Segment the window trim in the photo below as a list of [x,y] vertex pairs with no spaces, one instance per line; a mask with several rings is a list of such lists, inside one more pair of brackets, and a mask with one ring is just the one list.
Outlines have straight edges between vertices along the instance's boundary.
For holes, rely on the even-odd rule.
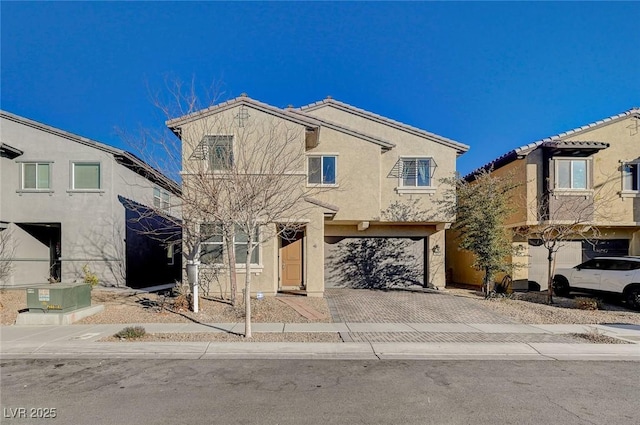
[[[339,154],[331,152],[324,152],[320,153],[310,153],[306,155],[305,161],[305,165],[306,187],[339,187],[338,180],[338,172]],[[324,179],[323,164],[323,159],[326,157],[331,157],[335,158],[334,177],[335,183],[322,183]],[[309,158],[321,158],[320,177],[321,183],[314,183],[309,182]]]
[[[210,172],[217,173],[223,173],[227,172],[232,169],[234,165],[235,159],[234,151],[235,139],[234,135],[230,134],[208,134],[203,137],[203,141],[206,145],[205,149],[207,153],[205,159],[207,162],[207,166]],[[210,138],[214,141],[218,138],[223,139],[230,144],[230,154],[229,163],[223,168],[214,168],[212,163],[213,143],[208,139]]]
[[[421,155],[399,156],[400,171],[398,174],[398,184],[395,191],[399,194],[431,194],[435,193],[437,188],[434,184],[435,168],[436,168],[434,158],[431,156]],[[416,181],[416,186],[404,186],[404,163],[408,160],[424,160],[429,159],[429,186],[418,186]],[[416,174],[416,178],[417,180],[417,172]]]
[[[159,210],[170,212],[171,208],[171,193],[164,189],[159,186],[153,186],[153,204],[154,208],[161,209]],[[167,195],[167,200],[165,201],[163,199],[163,195]],[[156,196],[156,192],[157,190],[160,196]],[[156,205],[156,200],[158,200],[158,205]],[[166,204],[163,204],[164,201]]]
[[[630,161],[620,161],[621,165],[621,189],[620,196],[624,198],[631,198],[640,197],[640,160],[632,160]],[[630,189],[625,188],[625,172],[624,168],[629,165],[636,165],[636,176],[635,176],[637,188],[636,190]]]
[[[258,262],[250,264],[250,271],[259,273],[263,271],[264,266],[262,260],[262,244],[258,243],[254,251],[257,250]],[[222,252],[224,252],[226,242],[223,235],[221,235],[222,239],[220,242],[211,242],[201,241],[200,244],[201,245],[199,255],[201,258],[202,248],[203,245],[220,245],[222,248]],[[227,266],[223,257],[221,262],[202,263],[206,267],[223,268]],[[236,270],[246,270],[246,265],[244,262],[240,263],[236,262]],[[216,225],[216,222],[204,222],[199,224],[199,226],[206,225]],[[243,245],[235,241],[235,231],[233,245],[235,250],[236,245]],[[260,228],[258,228],[258,238],[260,238]]]
[[[592,157],[553,157],[554,166],[554,170],[553,193],[570,193],[585,194],[593,192],[592,185]],[[585,188],[573,188],[575,187],[563,188],[559,188],[559,166],[562,161],[571,161],[570,172],[570,185],[573,186],[573,161],[585,161],[586,175],[585,177],[586,181]]]
[[[54,191],[52,188],[52,167],[53,161],[31,160],[25,161],[18,161],[19,167],[19,187],[17,192],[22,193],[53,193]],[[25,179],[24,172],[25,170],[24,165],[27,164],[36,164],[36,188],[24,188]],[[48,188],[38,188],[38,165],[44,165],[47,164],[49,169],[48,174]]]
[[[78,161],[70,161],[70,188],[67,192],[77,192],[100,193],[104,192],[103,185],[103,169],[101,161],[82,160]],[[77,164],[98,165],[98,188],[92,188],[84,189],[75,187],[75,165]]]

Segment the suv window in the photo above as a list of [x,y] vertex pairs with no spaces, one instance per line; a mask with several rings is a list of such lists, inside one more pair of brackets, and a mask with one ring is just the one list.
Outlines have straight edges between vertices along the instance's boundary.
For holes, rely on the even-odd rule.
[[601,270],[624,271],[640,269],[640,261],[632,261],[622,258],[618,259],[593,259],[579,265],[577,268],[582,269],[592,270],[594,269]]
[[593,259],[588,261],[577,266],[578,269],[601,269],[603,268],[602,261],[603,260]]
[[608,268],[611,270],[621,271],[625,271],[632,270],[634,265],[634,263],[626,260],[610,260],[612,265]]

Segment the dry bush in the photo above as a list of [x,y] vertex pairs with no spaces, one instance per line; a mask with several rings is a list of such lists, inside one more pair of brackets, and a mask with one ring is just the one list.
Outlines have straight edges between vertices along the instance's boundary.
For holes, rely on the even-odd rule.
[[583,310],[598,310],[600,306],[599,305],[599,301],[596,299],[594,299],[586,297],[579,297],[574,300],[575,304],[575,308]]

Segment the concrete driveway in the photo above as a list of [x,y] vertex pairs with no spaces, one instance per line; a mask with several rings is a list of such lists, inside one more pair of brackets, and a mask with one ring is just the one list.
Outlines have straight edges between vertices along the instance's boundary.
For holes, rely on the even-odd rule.
[[389,323],[477,323],[498,324],[519,323],[506,317],[486,309],[481,305],[480,301],[440,292],[430,291],[393,290],[385,291],[361,289],[333,288],[324,290],[334,322]]

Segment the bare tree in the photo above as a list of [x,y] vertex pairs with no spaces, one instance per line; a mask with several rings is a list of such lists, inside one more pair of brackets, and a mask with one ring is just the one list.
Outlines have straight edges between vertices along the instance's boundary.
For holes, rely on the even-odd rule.
[[[234,134],[232,149],[219,138],[208,139],[206,135],[212,132],[183,134],[183,143],[186,137],[199,142],[194,148],[194,153],[203,148],[207,154],[194,157],[184,163],[183,180],[183,216],[190,221],[203,222],[213,220],[220,224],[227,244],[234,237],[246,247],[244,271],[245,337],[251,337],[251,289],[252,277],[251,266],[254,253],[259,246],[279,235],[290,233],[301,227],[301,221],[314,206],[305,199],[318,192],[317,188],[307,187],[305,167],[305,129],[298,125],[293,125],[281,119],[266,118],[256,119],[240,125],[235,121],[227,122],[223,119],[213,119],[214,134]],[[236,270],[235,261],[229,263],[230,279],[235,277]],[[235,250],[227,245],[227,257],[231,259]]]
[[[229,277],[231,301],[235,306],[237,272],[244,273],[245,337],[251,337],[251,308],[252,258],[260,245],[280,235],[286,235],[300,228],[308,211],[317,207],[305,200],[318,193],[320,188],[306,186],[305,155],[305,126],[264,114],[256,114],[246,121],[229,115],[206,113],[217,106],[213,102],[205,104],[201,103],[194,82],[187,86],[178,82],[167,87],[173,105],[166,106],[156,95],[154,102],[167,120],[167,126],[176,133],[143,131],[137,142],[141,151],[164,153],[164,164],[155,164],[160,170],[171,163],[179,165],[182,188],[180,203],[181,220],[171,221],[182,229],[183,254],[189,264],[197,271],[201,262],[214,264],[209,266],[222,267],[224,257]],[[167,236],[149,226],[144,230],[161,239]],[[236,255],[241,252],[244,257],[244,268],[238,265]],[[196,283],[193,296],[195,304],[198,296]],[[148,215],[141,215],[140,221],[148,220]],[[245,247],[246,251],[235,251],[238,246]],[[211,249],[212,241],[216,241],[215,249]]]
[[594,245],[602,234],[597,223],[614,222],[615,218],[611,212],[611,208],[617,195],[615,188],[617,183],[616,177],[607,175],[600,170],[599,176],[602,182],[596,185],[592,191],[565,193],[558,191],[548,190],[538,199],[534,199],[528,206],[528,212],[537,218],[537,224],[529,227],[516,229],[517,233],[531,239],[538,239],[547,251],[547,275],[548,293],[547,300],[549,304],[553,303],[553,295],[554,291],[562,293],[562,288],[555,289],[554,280],[557,253],[572,241],[583,241]]
[[15,253],[15,248],[10,229],[0,227],[0,283],[4,282],[11,274],[13,269],[13,265],[12,261]]

